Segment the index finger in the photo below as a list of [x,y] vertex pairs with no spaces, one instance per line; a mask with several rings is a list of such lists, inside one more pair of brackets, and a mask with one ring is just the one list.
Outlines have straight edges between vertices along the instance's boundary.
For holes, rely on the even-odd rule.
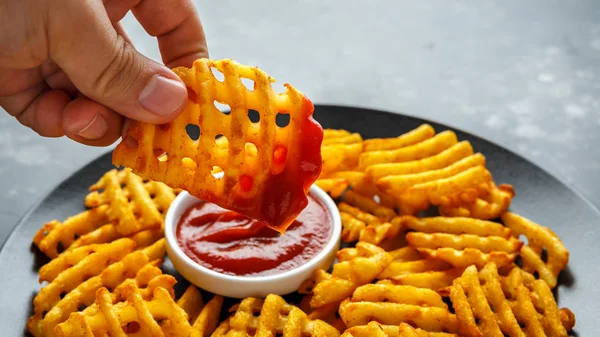
[[203,28],[200,21],[199,15],[192,0],[141,0],[138,5],[132,8],[132,12],[148,34],[157,37],[160,52],[161,52],[163,62],[166,66],[171,68],[179,66],[191,67],[194,60],[204,57],[208,57],[207,44]]

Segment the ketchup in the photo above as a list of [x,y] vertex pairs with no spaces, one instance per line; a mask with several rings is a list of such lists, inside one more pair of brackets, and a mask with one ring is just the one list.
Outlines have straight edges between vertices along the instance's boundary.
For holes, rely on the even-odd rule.
[[226,209],[209,202],[203,201],[187,209],[180,219],[176,229],[177,240],[184,253],[197,263],[214,271],[225,274],[243,276],[262,276],[275,274],[296,268],[306,263],[324,249],[332,234],[332,218],[323,205],[309,194],[307,205],[283,234],[272,229],[265,223]]

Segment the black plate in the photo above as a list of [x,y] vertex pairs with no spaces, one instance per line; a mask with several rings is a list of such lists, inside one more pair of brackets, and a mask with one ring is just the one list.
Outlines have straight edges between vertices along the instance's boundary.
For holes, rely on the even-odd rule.
[[[517,192],[510,210],[549,227],[557,233],[571,252],[570,264],[561,275],[557,293],[560,307],[570,307],[577,319],[576,331],[579,336],[594,336],[593,331],[598,331],[597,318],[600,314],[600,256],[600,245],[597,241],[600,212],[578,194],[540,168],[521,157],[481,138],[457,131],[460,140],[470,140],[474,148],[486,156],[488,166],[496,182],[513,184]],[[112,168],[109,152],[81,169],[60,185],[23,217],[0,251],[0,324],[3,336],[21,336],[26,335],[24,326],[32,310],[32,300],[40,287],[37,281],[39,267],[47,260],[33,248],[31,241],[38,228],[48,221],[54,219],[60,220],[83,210],[83,201],[89,187],[106,171]],[[424,123],[430,123],[438,132],[450,128],[416,118],[367,109],[316,105],[315,118],[326,128],[343,128],[360,133],[365,138],[397,136]]]

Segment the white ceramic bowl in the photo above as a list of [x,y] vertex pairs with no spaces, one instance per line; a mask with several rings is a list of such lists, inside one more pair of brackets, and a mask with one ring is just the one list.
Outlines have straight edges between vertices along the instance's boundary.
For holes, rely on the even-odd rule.
[[167,253],[174,266],[181,275],[190,282],[201,288],[216,294],[232,298],[259,297],[264,297],[272,293],[280,295],[288,294],[293,292],[318,269],[327,269],[333,262],[340,245],[341,229],[341,220],[336,205],[329,195],[317,186],[313,184],[308,193],[322,203],[331,216],[333,229],[331,236],[322,251],[306,263],[294,269],[276,274],[265,276],[235,276],[220,273],[207,268],[197,263],[185,254],[177,242],[176,235],[176,227],[182,214],[190,207],[200,201],[185,191],[179,194],[168,209],[165,220],[165,234],[167,245]]

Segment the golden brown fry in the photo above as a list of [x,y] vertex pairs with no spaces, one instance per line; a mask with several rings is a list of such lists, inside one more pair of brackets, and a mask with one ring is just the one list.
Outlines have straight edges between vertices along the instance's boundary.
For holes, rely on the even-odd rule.
[[383,177],[377,181],[377,185],[381,190],[386,191],[393,190],[393,194],[400,194],[405,190],[413,186],[443,179],[448,178],[477,166],[485,166],[485,158],[480,154],[478,153],[464,158],[444,168],[414,174],[398,175],[391,175]]
[[365,285],[357,288],[352,297],[343,301],[339,311],[341,317],[349,328],[366,324],[370,321],[376,321],[385,325],[397,325],[408,322],[414,327],[433,332],[457,332],[458,327],[456,317],[448,311],[448,307],[442,300],[441,296],[434,291],[415,287],[386,284],[378,284],[374,285]]
[[[313,290],[313,297],[310,302],[311,308],[318,308],[328,304],[337,303],[350,296],[358,286],[369,283],[375,279],[379,273],[383,271],[391,261],[391,256],[382,249],[374,245],[362,242],[358,242],[355,248],[346,248],[338,251],[338,259],[344,261],[334,265],[331,277],[326,279],[323,276],[321,282],[316,283]],[[350,254],[354,256],[351,260],[339,258],[339,255]]]
[[352,133],[350,131],[342,129],[324,129],[324,140],[327,139],[341,138],[342,137],[348,136]]
[[54,220],[47,223],[37,231],[33,239],[34,244],[45,254],[51,258],[56,258],[64,250],[70,247],[80,237],[95,230],[108,222],[107,212],[108,206],[102,204],[102,206],[88,210],[67,218],[62,223],[58,221]]
[[396,212],[392,209],[379,204],[371,198],[365,196],[354,191],[351,190],[345,193],[344,202],[355,207],[359,208],[364,211],[372,214],[384,221],[389,221],[396,216]]
[[195,285],[190,284],[185,291],[177,301],[177,305],[185,311],[188,316],[188,320],[191,324],[194,322],[204,307],[204,302],[203,302],[201,293]]
[[490,191],[485,195],[480,196],[472,203],[467,203],[460,205],[441,205],[439,208],[440,214],[444,216],[449,216],[468,217],[486,220],[496,219],[508,209],[515,194],[512,185],[502,184],[498,187],[492,182]]
[[316,185],[328,193],[334,198],[339,198],[347,188],[349,186],[348,181],[342,178],[322,178],[315,181],[315,185]]
[[142,178],[126,168],[121,170],[113,169],[104,174],[99,181],[90,187],[91,193],[86,196],[85,204],[89,207],[96,207],[104,204],[109,205],[107,212],[108,219],[113,223],[120,234],[127,236],[144,229],[161,228],[164,214],[176,195],[172,189],[161,183],[152,181],[144,182]]
[[[135,249],[135,243],[129,239],[121,239],[108,244],[99,245],[91,251],[84,247],[76,249],[50,262],[44,271],[44,274],[55,275],[55,277],[41,276],[41,279],[53,280],[42,288],[34,299],[34,311],[36,315],[42,315],[59,302],[63,293],[67,293],[74,289],[80,284],[86,280],[101,273],[105,268],[114,262],[119,260]],[[79,251],[84,250],[91,253],[83,258]],[[62,263],[63,260],[69,262],[75,262],[71,267],[68,263]]]
[[463,194],[469,195],[469,199],[477,198],[479,189],[485,191],[489,190],[492,177],[489,171],[484,166],[475,166],[450,177],[418,184],[401,191],[396,191],[394,185],[390,186],[388,190],[383,191],[387,193],[398,197],[404,208],[403,214],[413,214],[420,210],[426,210],[430,204],[437,205],[445,205],[452,204],[454,199],[465,200]]
[[154,288],[152,299],[147,300],[143,298],[139,288],[133,284],[128,284],[122,291],[123,302],[114,303],[107,288],[100,288],[97,293],[96,300],[98,310],[86,313],[80,312],[73,313],[67,321],[58,325],[55,331],[57,337],[87,336],[91,337],[97,335],[124,336],[126,331],[132,334],[137,333],[148,336],[180,336],[199,337],[199,332],[193,329],[187,320],[187,316],[184,310],[178,307],[167,290],[161,287]]
[[445,261],[456,267],[467,267],[473,264],[481,267],[489,262],[494,262],[500,266],[510,265],[515,259],[523,244],[520,240],[510,237],[510,230],[497,223],[466,218],[451,218],[437,217],[420,219],[409,216],[404,216],[399,219],[405,227],[414,231],[407,233],[406,238],[409,245],[428,257]]
[[163,275],[160,269],[153,265],[150,258],[143,251],[134,251],[126,256],[121,260],[110,265],[99,275],[93,277],[81,283],[74,289],[68,292],[65,292],[63,297],[45,314],[35,314],[29,318],[27,325],[28,330],[34,337],[52,337],[57,324],[61,323],[68,319],[69,315],[74,312],[80,311],[84,308],[89,307],[93,305],[96,291],[102,287],[106,287],[110,289],[116,289],[128,278],[134,278],[137,285],[143,288],[147,288],[150,293],[157,286],[163,286],[171,292],[176,279],[169,275]]
[[362,145],[363,140],[360,134],[356,133],[351,133],[353,134],[350,134],[338,137],[324,137],[322,144],[324,146],[334,144],[348,144],[361,143]]
[[395,175],[404,175],[415,174],[444,168],[460,160],[473,154],[473,149],[471,145],[468,141],[462,141],[435,155],[418,160],[405,162],[376,164],[366,167],[365,172],[368,177],[373,181],[376,181],[386,176]]
[[330,304],[317,308],[310,308],[310,302],[312,298],[312,294],[306,294],[302,299],[298,307],[307,314],[309,319],[314,320],[321,320],[329,324],[334,327],[339,331],[343,331],[346,330],[346,326],[339,315],[338,312],[339,303],[334,303]]
[[[475,266],[468,267],[462,276],[454,281],[450,294],[458,319],[462,335],[467,337],[476,336],[496,336],[500,337],[509,336],[567,336],[567,331],[561,321],[561,316],[549,287],[541,280],[535,280],[530,287],[523,282],[522,271],[514,267],[506,277],[500,276],[494,263],[489,263],[478,273]],[[569,325],[569,318],[564,322]]]
[[435,332],[431,332],[431,333],[421,329],[416,329],[405,323],[400,323],[400,325],[383,325],[375,321],[371,321],[367,325],[357,326],[347,329],[341,337],[458,337],[454,334]]
[[405,162],[417,160],[429,157],[439,153],[457,143],[458,141],[455,133],[451,131],[445,131],[436,135],[421,142],[411,145],[393,150],[386,150],[365,152],[360,155],[359,166],[362,170],[371,165],[383,163]]
[[[524,270],[532,274],[537,272],[540,278],[546,282],[550,288],[554,288],[557,284],[557,279],[560,272],[564,269],[568,262],[569,258],[569,252],[560,239],[551,229],[537,224],[530,220],[514,213],[508,212],[502,215],[502,220],[505,225],[512,230],[513,234],[517,237],[521,235],[527,237],[528,245],[523,246],[520,253]],[[542,257],[544,252],[548,256],[545,263]]]
[[362,152],[362,143],[355,143],[353,144],[334,144],[326,145],[321,147],[321,152],[323,164],[321,174],[321,176],[326,176],[334,172],[343,171],[348,171],[358,168],[359,158]]
[[340,335],[339,331],[330,325],[320,320],[312,320],[300,309],[287,303],[278,295],[270,294],[264,300],[250,297],[243,300],[231,310],[235,310],[234,314],[221,323],[211,336],[216,337],[253,336],[280,336],[284,337],[303,336],[336,337]]
[[383,272],[378,275],[377,279],[384,280],[378,282],[384,282],[388,281],[393,284],[402,285],[408,285],[420,288],[425,288],[434,290],[440,293],[446,293],[453,280],[460,276],[465,268],[456,268],[444,261],[435,259],[430,259],[426,258],[414,248],[407,246],[388,253],[393,257],[393,260]]
[[364,152],[386,150],[392,150],[416,144],[432,137],[435,135],[435,130],[429,124],[424,124],[406,133],[394,138],[378,138],[368,139],[364,141],[364,147],[363,145]]
[[204,306],[199,315],[195,320],[193,324],[193,329],[199,332],[201,337],[206,337],[211,336],[219,324],[219,320],[222,306],[224,301],[223,297],[219,295],[216,295]]

